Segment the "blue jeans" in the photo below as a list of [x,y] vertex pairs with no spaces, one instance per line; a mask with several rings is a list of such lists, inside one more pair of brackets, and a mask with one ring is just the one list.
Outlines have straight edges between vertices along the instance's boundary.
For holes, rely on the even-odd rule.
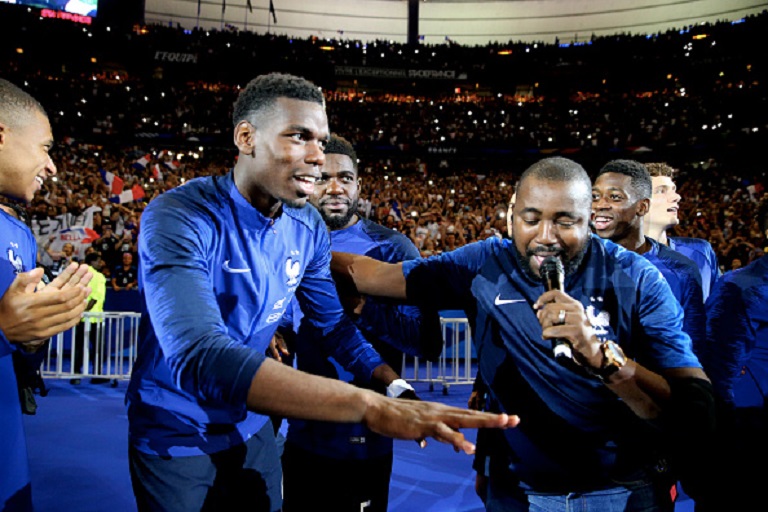
[[519,487],[510,488],[491,478],[486,501],[486,511],[491,512],[670,512],[675,509],[669,494],[669,488],[665,489],[645,480],[626,483],[616,487],[594,491],[562,494],[540,493]]
[[176,457],[164,457],[143,453],[131,447],[129,456],[131,477],[138,510],[142,512],[215,512],[224,511],[275,512],[280,510],[282,505],[282,473],[278,451],[271,422],[267,422],[258,433],[242,444],[223,451],[207,455]]

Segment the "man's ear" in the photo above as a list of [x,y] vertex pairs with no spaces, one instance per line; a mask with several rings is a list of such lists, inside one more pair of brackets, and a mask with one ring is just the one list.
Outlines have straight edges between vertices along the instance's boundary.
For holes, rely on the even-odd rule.
[[8,132],[8,127],[4,123],[0,122],[0,149],[1,151],[4,147],[6,140]]
[[243,120],[236,125],[234,132],[234,142],[240,153],[251,155],[253,154],[255,146],[254,140],[256,136],[256,129],[250,122]]
[[640,216],[644,216],[648,214],[650,206],[650,202],[651,200],[647,198],[638,201],[637,215]]

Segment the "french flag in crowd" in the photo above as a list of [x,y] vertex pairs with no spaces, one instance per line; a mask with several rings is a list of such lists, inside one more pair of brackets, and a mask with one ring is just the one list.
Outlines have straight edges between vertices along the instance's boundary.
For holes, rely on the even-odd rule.
[[178,161],[174,160],[172,161],[164,161],[163,163],[167,168],[171,170],[177,170],[180,164]]
[[115,203],[121,204],[139,200],[145,197],[145,192],[141,185],[136,184],[131,189],[122,192],[109,198],[110,202]]
[[118,195],[123,191],[124,181],[113,173],[103,169],[99,169],[103,182],[108,185],[109,188],[112,195]]
[[152,165],[152,175],[156,180],[161,181],[163,180],[163,172],[162,172],[160,164],[157,163]]
[[151,160],[151,156],[150,154],[146,154],[135,161],[132,165],[133,167],[137,169],[142,170],[146,169],[146,168],[148,164]]

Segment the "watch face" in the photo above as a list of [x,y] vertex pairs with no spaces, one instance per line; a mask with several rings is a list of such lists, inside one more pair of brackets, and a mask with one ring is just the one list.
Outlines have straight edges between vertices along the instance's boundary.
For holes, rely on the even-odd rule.
[[605,368],[612,366],[618,368],[616,369],[623,367],[626,363],[626,358],[620,346],[612,341],[608,341],[603,344],[603,351],[605,358]]

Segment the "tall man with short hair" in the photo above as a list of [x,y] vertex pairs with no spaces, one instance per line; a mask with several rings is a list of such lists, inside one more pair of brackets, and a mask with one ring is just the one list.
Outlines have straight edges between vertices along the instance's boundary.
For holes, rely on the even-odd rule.
[[[284,511],[324,510],[386,512],[388,508],[388,498],[393,459],[393,440],[376,433],[362,424],[313,421],[289,418],[287,435],[282,458],[284,474]],[[413,242],[402,234],[357,215],[360,184],[357,155],[351,143],[340,136],[332,135],[325,149],[325,162],[320,168],[320,176],[315,185],[315,191],[309,200],[317,209],[330,232],[331,246],[335,249],[367,255],[381,261],[396,262],[418,258],[420,254]],[[346,310],[365,337],[388,364],[400,373],[404,353],[436,361],[442,349],[442,335],[438,311],[421,313],[418,308],[386,299],[368,298],[355,294],[339,293]],[[362,387],[372,387],[340,367],[333,357],[328,357],[322,333],[305,324],[301,324],[293,345],[297,368],[318,375],[343,380]]]
[[[0,209],[0,397],[0,501],[0,510],[26,511],[32,509],[31,486],[21,409],[12,358],[14,352],[20,350],[35,350],[42,341],[77,324],[85,307],[85,300],[91,290],[86,286],[91,277],[86,265],[70,264],[53,282],[36,292],[42,286],[43,268],[36,268],[36,241],[32,232],[22,220]],[[48,117],[41,104],[26,92],[4,79],[0,79],[0,194],[15,207],[22,208],[31,201],[46,179],[56,174],[57,170],[49,154],[54,141]]]
[[281,466],[269,415],[339,422],[361,422],[377,433],[405,439],[432,437],[471,453],[475,448],[456,429],[464,427],[512,427],[519,419],[413,400],[396,400],[335,380],[307,374],[265,357],[265,351],[287,307],[295,297],[304,315],[303,320],[324,333],[334,358],[355,376],[387,385],[399,379],[344,315],[330,271],[330,244],[326,226],[315,208],[305,207],[325,162],[324,149],[330,136],[322,92],[313,84],[299,77],[274,73],[257,77],[244,87],[235,102],[233,139],[239,153],[234,169],[225,176],[197,178],[150,201],[143,215],[139,241],[139,287],[144,303],[138,356],[127,392],[131,476],[140,511],[247,510],[279,511],[281,504]]

